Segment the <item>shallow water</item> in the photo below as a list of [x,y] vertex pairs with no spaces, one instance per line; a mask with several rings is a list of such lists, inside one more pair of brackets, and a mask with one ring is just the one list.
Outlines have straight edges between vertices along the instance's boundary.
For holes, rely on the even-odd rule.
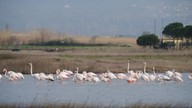
[[81,83],[73,82],[72,79],[66,80],[65,81],[55,80],[54,82],[44,81],[39,81],[35,79],[29,75],[25,75],[25,79],[20,81],[12,82],[5,78],[0,81],[0,103],[16,104],[49,103],[55,103],[53,104],[62,103],[80,103],[110,105],[121,105],[121,106],[138,102],[147,103],[165,103],[176,104],[180,103],[185,104],[192,105],[192,96],[191,92],[192,88],[192,81],[188,79],[188,73],[184,73],[183,78],[184,82],[177,82],[173,81],[165,82],[145,82],[141,80],[135,83],[129,83],[125,80],[114,80],[110,83],[102,82],[97,83],[89,82]]

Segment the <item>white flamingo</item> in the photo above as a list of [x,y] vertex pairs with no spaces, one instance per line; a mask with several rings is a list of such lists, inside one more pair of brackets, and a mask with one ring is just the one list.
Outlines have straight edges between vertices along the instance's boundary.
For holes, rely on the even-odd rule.
[[48,74],[47,76],[47,80],[54,81],[53,74]]
[[93,82],[100,82],[101,81],[97,76],[93,76],[92,79]]
[[97,74],[93,73],[94,72],[89,72],[83,71],[82,74],[86,77],[86,81],[92,81],[93,77],[97,77]]
[[176,70],[174,69],[172,70],[175,76],[183,77],[182,76],[182,74],[178,72],[174,71]]
[[171,76],[172,78],[174,74],[173,71],[168,70],[168,71],[165,72],[166,75],[171,78]]
[[0,75],[0,79],[2,79],[3,78],[1,74]]
[[69,70],[65,70],[64,68],[63,72],[66,72],[68,76],[71,75],[73,75],[73,72]]
[[77,66],[77,70],[76,70],[74,75],[73,80],[74,81],[76,82],[85,80],[87,78],[82,74],[77,73],[79,72],[79,68]]
[[176,75],[173,77],[174,80],[179,82],[183,82],[183,80],[180,76]]
[[117,76],[117,78],[122,79],[127,79],[127,75],[126,75],[122,73],[118,73]]
[[142,77],[143,71],[136,70],[135,78],[140,79]]
[[107,77],[110,79],[116,79],[118,78],[114,75],[116,74],[114,74],[108,70],[107,71]]
[[30,67],[30,72],[32,76],[36,79],[40,80],[39,73],[37,73],[33,74],[33,68],[32,63],[29,63]]
[[146,62],[142,62],[144,63],[144,70],[142,76],[141,76],[144,81],[149,82],[150,82],[150,80],[148,76],[150,75],[146,72]]
[[22,73],[18,72],[16,74],[18,75],[19,79],[24,79],[24,75]]
[[130,67],[129,61],[128,59],[127,68],[127,73],[129,74],[130,73],[134,73],[134,71],[129,69],[131,68]]
[[[5,72],[5,77],[8,77],[8,79],[12,81],[20,79],[19,78],[19,76],[17,75],[18,74],[13,71],[8,71],[5,69],[3,69],[3,72]],[[8,75],[9,76],[7,76],[7,75]]]
[[192,80],[192,75],[188,75],[189,79]]
[[[2,71],[6,73],[5,75],[7,77],[7,74],[10,76],[11,75],[12,77],[15,77],[16,76],[17,78],[9,78],[12,79],[12,82],[14,79],[24,79],[24,75],[21,73],[20,72],[13,72],[13,71],[9,71],[7,72],[7,70],[5,69]],[[13,75],[11,75],[12,73]],[[7,73],[6,72],[7,72]],[[16,75],[17,74],[17,75]]]
[[30,67],[31,74],[33,77],[39,80],[45,80],[54,81],[53,75],[52,74],[46,75],[44,74],[46,73],[37,73],[33,74],[33,69],[32,71],[33,66],[32,68],[32,63],[29,63],[31,68]]
[[100,79],[104,82],[111,82],[111,79],[107,77],[107,73],[104,73],[100,74]]
[[151,74],[150,73],[149,78],[151,81],[155,81],[156,78],[155,67],[153,67],[153,74]]
[[144,69],[143,73],[147,75],[148,77],[149,75],[146,71],[146,64],[148,63],[144,62],[143,61],[144,65]]
[[53,75],[51,74],[47,75],[44,73],[40,73],[39,76],[39,80],[43,80],[54,81]]
[[69,79],[68,75],[70,74],[67,73],[62,71],[61,73],[60,69],[57,69],[56,72],[57,75],[57,79],[62,80]]
[[171,81],[171,78],[166,75],[163,75],[162,78],[163,81]]
[[90,77],[96,77],[98,75],[92,72],[87,72],[87,76]]

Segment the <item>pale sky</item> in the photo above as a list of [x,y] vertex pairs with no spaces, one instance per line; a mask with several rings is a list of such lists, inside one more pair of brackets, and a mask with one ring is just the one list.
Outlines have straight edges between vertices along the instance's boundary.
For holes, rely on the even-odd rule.
[[[98,35],[108,35],[112,36],[119,35],[138,36],[145,32],[156,33],[157,35],[161,35],[162,26],[174,22],[180,22],[186,25],[192,25],[192,0],[0,0],[0,29],[3,29],[8,22],[11,29],[15,31],[26,31],[35,30],[41,28],[46,28],[51,30],[51,31],[71,34],[74,35],[91,35],[89,36]],[[154,26],[156,29],[155,31]]]

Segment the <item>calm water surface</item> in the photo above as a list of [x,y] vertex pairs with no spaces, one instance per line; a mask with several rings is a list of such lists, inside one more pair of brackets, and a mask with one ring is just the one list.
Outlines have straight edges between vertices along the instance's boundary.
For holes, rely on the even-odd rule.
[[6,103],[10,104],[14,103],[19,104],[44,103],[79,103],[96,104],[109,105],[113,104],[118,105],[125,105],[134,103],[138,102],[147,103],[168,103],[175,104],[179,103],[192,105],[192,92],[191,94],[192,86],[192,81],[187,78],[188,73],[183,74],[184,83],[179,83],[174,81],[166,82],[145,82],[141,80],[136,83],[129,84],[124,80],[114,80],[110,83],[103,82],[95,83],[89,82],[81,83],[73,82],[72,79],[61,81],[57,80],[53,82],[43,81],[39,81],[35,79],[29,75],[25,75],[25,79],[20,81],[12,82],[8,81],[4,76],[4,79],[0,80],[0,103]]

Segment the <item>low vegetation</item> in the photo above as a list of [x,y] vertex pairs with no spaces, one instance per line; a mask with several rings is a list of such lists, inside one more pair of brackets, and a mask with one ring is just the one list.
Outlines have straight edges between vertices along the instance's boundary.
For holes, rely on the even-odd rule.
[[192,72],[192,56],[192,50],[165,50],[159,49],[155,50],[146,48],[144,49],[138,46],[135,38],[121,37],[94,36],[90,37],[82,36],[70,36],[67,34],[62,34],[50,32],[50,31],[45,29],[41,29],[36,31],[24,33],[15,33],[9,30],[0,31],[0,70],[6,69],[11,70],[18,71],[24,73],[29,74],[29,62],[33,63],[34,67],[34,72],[55,73],[56,68],[64,69],[68,69],[74,71],[78,66],[81,71],[92,71],[98,73],[105,72],[109,69],[113,72],[126,72],[127,64],[127,60],[130,60],[131,64],[131,69],[136,70],[143,70],[143,61],[147,62],[147,71],[151,72],[153,66],[156,68],[157,72],[162,72],[166,70],[173,69],[183,72]]
[[174,69],[181,72],[192,72],[192,52],[187,50],[186,51],[182,51],[150,50],[133,50],[132,48],[118,47],[93,47],[89,48],[77,48],[65,49],[62,51],[47,52],[42,50],[22,50],[18,52],[13,52],[6,50],[0,51],[0,70],[6,69],[11,70],[17,71],[28,74],[30,73],[30,68],[28,63],[33,63],[34,71],[35,72],[55,73],[55,70],[59,68],[62,69],[68,69],[74,71],[79,66],[80,72],[84,71],[92,71],[97,73],[106,72],[109,68],[113,72],[126,72],[127,64],[127,60],[130,60],[130,68],[134,70],[143,70],[143,61],[147,62],[147,71],[152,73],[152,67],[154,66],[157,72],[162,72],[166,70],[170,70]]

